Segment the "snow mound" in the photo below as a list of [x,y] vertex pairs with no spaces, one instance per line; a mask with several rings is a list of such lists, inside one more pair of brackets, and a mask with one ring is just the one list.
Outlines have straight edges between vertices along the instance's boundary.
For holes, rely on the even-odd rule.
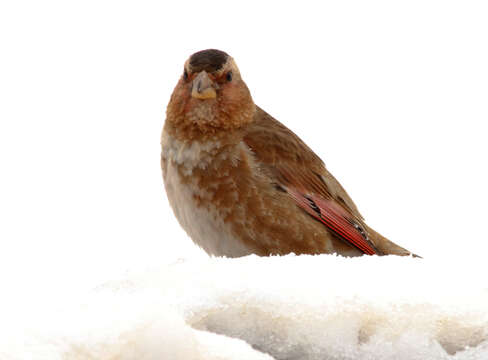
[[0,359],[7,359],[211,359],[376,359],[488,359],[488,282],[483,272],[484,264],[476,263],[458,269],[455,259],[439,261],[397,257],[378,257],[344,258],[330,255],[310,256],[290,256],[263,258],[252,256],[236,259],[215,258],[192,261],[182,261],[101,285],[85,297],[73,299],[73,303],[63,305],[63,310],[45,312],[46,319],[15,334],[10,332],[7,343],[0,345]]

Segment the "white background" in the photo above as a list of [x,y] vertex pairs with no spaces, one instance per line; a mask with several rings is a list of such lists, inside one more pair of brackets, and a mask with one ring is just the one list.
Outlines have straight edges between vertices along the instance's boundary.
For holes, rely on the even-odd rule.
[[488,116],[488,13],[483,1],[412,1],[268,2],[232,4],[228,2],[62,1],[31,2],[3,0],[0,9],[0,269],[2,284],[40,296],[58,285],[63,289],[90,286],[128,270],[204,255],[180,229],[166,200],[161,177],[159,136],[165,117],[165,108],[188,55],[205,48],[220,48],[235,58],[257,104],[292,129],[310,145],[349,192],[370,225],[399,244],[427,258],[453,257],[458,267],[487,252],[486,213],[488,174],[486,132]]

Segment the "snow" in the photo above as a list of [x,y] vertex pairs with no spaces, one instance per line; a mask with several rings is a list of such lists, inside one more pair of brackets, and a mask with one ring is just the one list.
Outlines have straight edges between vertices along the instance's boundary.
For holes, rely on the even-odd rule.
[[18,314],[12,313],[12,307],[5,307],[1,328],[0,359],[7,359],[245,359],[488,359],[488,285],[481,261],[474,261],[458,268],[456,259],[435,260],[394,257],[375,257],[345,258],[331,255],[309,256],[290,256],[263,258],[252,256],[237,259],[211,258],[184,260],[106,282],[81,295],[58,297],[58,303],[40,304],[37,309],[21,308]]

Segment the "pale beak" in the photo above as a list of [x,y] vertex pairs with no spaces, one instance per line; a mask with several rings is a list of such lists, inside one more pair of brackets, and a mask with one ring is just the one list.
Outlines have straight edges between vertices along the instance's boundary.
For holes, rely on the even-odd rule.
[[207,72],[204,70],[202,70],[193,81],[192,86],[192,97],[200,99],[207,99],[216,98],[216,91],[213,85],[212,81],[208,76]]

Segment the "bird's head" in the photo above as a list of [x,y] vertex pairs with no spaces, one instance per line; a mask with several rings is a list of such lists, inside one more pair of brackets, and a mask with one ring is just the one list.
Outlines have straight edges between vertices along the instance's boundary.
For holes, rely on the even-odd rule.
[[223,130],[235,129],[252,120],[255,108],[250,92],[242,79],[238,68],[233,58],[223,51],[212,49],[196,52],[185,62],[183,72],[174,90],[167,108],[167,120],[181,136],[192,138],[211,135]]

